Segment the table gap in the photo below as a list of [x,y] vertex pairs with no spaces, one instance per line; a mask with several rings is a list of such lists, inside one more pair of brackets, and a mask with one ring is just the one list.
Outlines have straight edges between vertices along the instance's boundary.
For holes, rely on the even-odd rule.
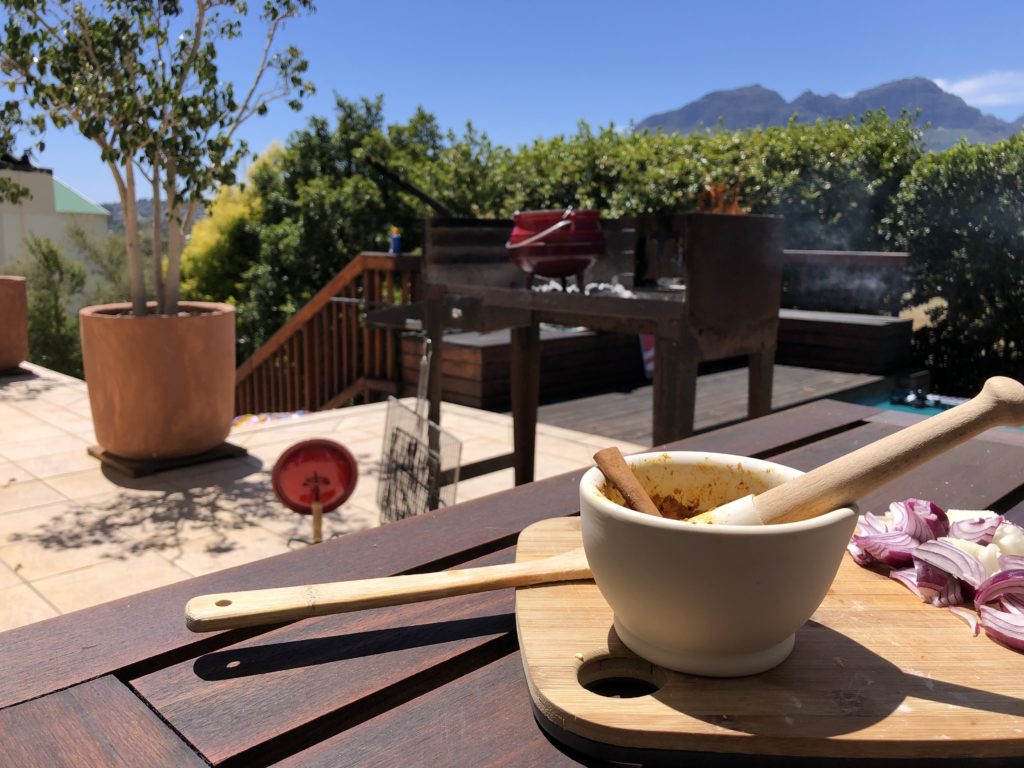
[[864,426],[866,421],[858,420],[834,427],[793,441],[751,454],[751,458],[765,459],[803,447],[817,442]]
[[228,647],[276,630],[293,622],[281,622],[273,624],[269,624],[220,632],[206,637],[195,635],[198,639],[194,642],[123,667],[112,672],[115,677],[127,685],[131,685],[130,681],[163,669]]

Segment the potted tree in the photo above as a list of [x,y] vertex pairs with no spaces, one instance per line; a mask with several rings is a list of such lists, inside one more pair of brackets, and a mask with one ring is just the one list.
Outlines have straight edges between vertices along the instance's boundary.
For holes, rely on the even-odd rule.
[[28,348],[27,291],[25,277],[0,275],[0,372],[16,368],[27,358]]
[[[259,18],[265,30],[252,83],[237,97],[232,83],[218,80],[217,44],[240,37],[247,8],[244,0],[196,0],[189,15],[180,0],[96,0],[90,3],[55,0],[5,0],[7,18],[0,50],[3,84],[22,93],[33,114],[17,114],[20,124],[41,135],[47,118],[58,128],[73,126],[96,145],[115,182],[123,211],[131,302],[82,308],[80,315],[83,361],[97,439],[104,451],[130,459],[179,457],[206,452],[226,439],[234,409],[234,309],[226,304],[179,301],[180,263],[187,233],[204,196],[218,183],[231,183],[247,147],[235,134],[251,116],[265,113],[270,102],[285,98],[294,110],[313,88],[302,78],[308,64],[294,46],[279,50],[277,36],[286,21],[313,8],[311,0],[265,0]],[[147,292],[137,213],[139,190],[153,198],[152,287]]]

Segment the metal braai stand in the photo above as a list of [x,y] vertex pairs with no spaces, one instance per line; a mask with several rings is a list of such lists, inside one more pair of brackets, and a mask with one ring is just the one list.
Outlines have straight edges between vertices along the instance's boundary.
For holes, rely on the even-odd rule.
[[428,418],[427,386],[432,355],[430,338],[425,338],[420,367],[415,407],[411,408],[394,397],[388,397],[386,422],[377,499],[382,523],[391,522],[455,503],[461,456],[461,441]]

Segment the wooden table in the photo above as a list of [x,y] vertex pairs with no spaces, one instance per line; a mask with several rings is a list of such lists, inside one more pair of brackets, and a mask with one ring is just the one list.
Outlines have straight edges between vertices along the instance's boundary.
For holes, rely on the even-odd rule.
[[[512,591],[308,620],[277,627],[196,636],[183,627],[183,605],[195,594],[366,577],[511,561],[518,532],[534,521],[577,513],[580,470],[462,505],[30,625],[0,634],[0,766],[359,766],[563,766],[591,763],[546,738],[534,720],[517,645]],[[896,430],[915,416],[825,400],[680,441],[672,447],[720,451],[768,458],[805,470]],[[1021,522],[1024,512],[1024,432],[995,429],[859,500],[864,510],[882,510],[893,500],[917,495],[953,508],[993,508]],[[700,764],[789,765],[793,762],[695,754]]]

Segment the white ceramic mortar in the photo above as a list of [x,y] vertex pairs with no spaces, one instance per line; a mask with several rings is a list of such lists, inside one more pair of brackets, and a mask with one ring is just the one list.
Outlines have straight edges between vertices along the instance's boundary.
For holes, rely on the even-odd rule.
[[[782,663],[794,648],[795,633],[818,608],[834,579],[856,523],[857,512],[849,507],[799,522],[760,526],[702,525],[656,517],[628,509],[597,467],[591,468],[580,481],[580,497],[583,544],[595,581],[615,615],[614,626],[621,640],[637,654],[658,665],[678,671],[700,675],[730,677],[759,673]],[[625,458],[649,494],[672,495],[685,504],[702,511],[779,484],[803,473],[771,462],[724,454],[693,452],[655,452]]]

